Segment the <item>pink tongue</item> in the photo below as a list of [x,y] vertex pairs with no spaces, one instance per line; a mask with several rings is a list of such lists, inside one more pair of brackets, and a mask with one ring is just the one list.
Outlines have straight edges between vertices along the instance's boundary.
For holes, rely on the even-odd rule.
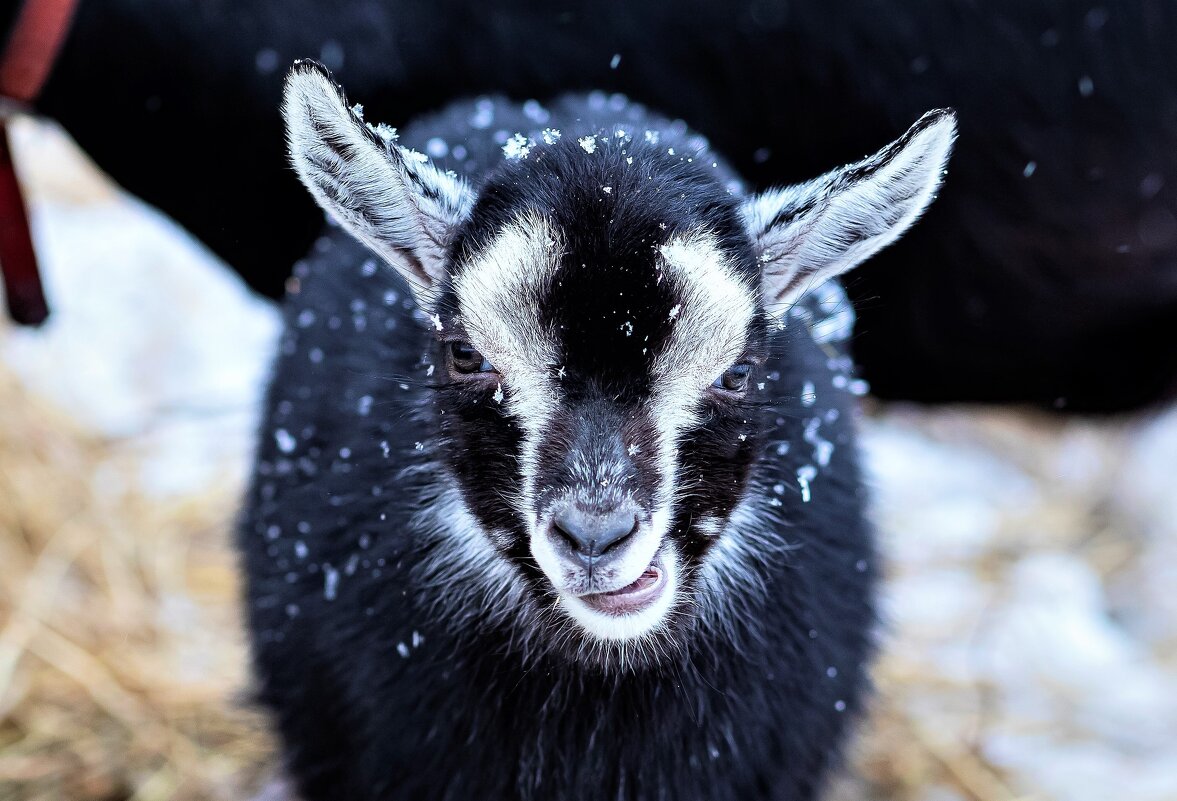
[[640,591],[645,589],[651,586],[658,581],[660,574],[656,568],[649,568],[631,584],[606,594],[611,595],[622,595]]

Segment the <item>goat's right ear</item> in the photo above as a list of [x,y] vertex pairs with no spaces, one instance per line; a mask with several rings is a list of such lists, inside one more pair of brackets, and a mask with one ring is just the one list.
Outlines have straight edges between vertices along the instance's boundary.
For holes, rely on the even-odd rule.
[[298,61],[287,76],[283,106],[289,148],[294,169],[318,203],[348,231],[399,271],[419,293],[435,287],[445,276],[446,249],[458,224],[467,216],[474,196],[465,182],[436,168],[426,156],[398,146],[390,128],[383,134],[364,123],[358,111],[351,108],[344,93],[324,67],[311,61]]

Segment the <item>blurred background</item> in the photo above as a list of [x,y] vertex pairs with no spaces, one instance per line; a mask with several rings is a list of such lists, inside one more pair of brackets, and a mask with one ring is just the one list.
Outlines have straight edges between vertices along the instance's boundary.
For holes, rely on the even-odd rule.
[[[52,317],[42,328],[21,328],[0,318],[0,800],[243,800],[258,792],[272,772],[273,744],[251,706],[231,530],[250,459],[255,417],[279,323],[276,306],[246,286],[265,282],[243,261],[226,262],[170,219],[121,190],[52,122],[23,118],[11,124],[16,162],[27,193]],[[863,445],[887,567],[878,691],[833,795],[840,801],[1177,800],[1177,422],[1177,405],[1157,388],[1169,380],[1066,384],[1101,411],[1118,397],[1117,415],[1058,414],[1072,395],[1057,390],[1083,367],[1081,353],[1009,325],[1002,315],[988,329],[1056,368],[1031,392],[1020,393],[1008,372],[1002,398],[984,398],[948,375],[952,403],[917,405],[935,391],[887,392],[891,400],[866,399]],[[1133,317],[1127,298],[1148,293],[1153,312],[1177,283],[1171,243],[1155,234],[1166,219],[1151,207],[1132,208],[1133,255],[1150,242],[1145,268],[1111,275],[1121,293],[1107,303]],[[1175,99],[1141,79],[1131,93],[1082,118],[1106,134],[1147,104],[1162,119],[1148,147],[1161,147],[1176,130]],[[250,187],[228,181],[187,192],[185,175],[173,175],[174,190],[227,231],[251,224],[225,210],[267,202]],[[1048,192],[998,225],[1028,252],[1043,245],[1034,208],[1063,209],[1071,185]],[[1137,162],[1132,198],[1171,199],[1162,167],[1139,166],[1145,148],[1099,149],[1105,167]],[[1139,332],[1116,339],[1114,327],[1099,338],[1163,374],[1177,343]],[[165,137],[128,152],[157,174],[187,157]],[[1116,27],[1116,10],[1061,12],[1082,32]],[[1020,181],[1070,166],[1005,153]],[[280,79],[277,49],[250,47],[251,74]],[[89,125],[135,137],[114,99]],[[1090,311],[1099,289],[1055,287],[1061,305]],[[980,150],[977,116],[965,117],[960,159]],[[1077,98],[1105,86],[1078,72],[1064,83]],[[1083,173],[1084,191],[1116,206],[1108,185]],[[897,55],[912,82],[937,65],[934,54],[918,64]],[[954,203],[991,221],[965,187]],[[1065,124],[1045,126],[1070,142],[1088,128]],[[614,46],[606,43],[596,71],[608,79]],[[948,219],[928,219],[932,234],[959,232]],[[1027,319],[1051,319],[1023,293]],[[1037,48],[1045,31],[1067,31],[1046,21],[1034,28]],[[935,299],[947,314],[963,314],[944,293]],[[926,270],[934,260],[918,249],[906,253]],[[292,260],[281,254],[269,272],[284,275]],[[1107,60],[1132,61],[1121,40]],[[871,291],[866,307],[895,310]],[[1170,71],[1152,81],[1163,89],[1177,84]],[[739,153],[751,166],[760,151],[747,146]],[[950,265],[976,276],[977,260]],[[850,152],[811,173],[863,154]],[[798,169],[819,156],[802,150]],[[970,372],[967,350],[956,369]]]
[[[238,277],[170,221],[118,190],[54,127],[25,120],[16,139],[55,317],[40,331],[0,324],[0,799],[179,801],[249,799],[268,771],[271,749],[262,720],[251,711],[230,528],[247,469],[254,417],[278,324],[274,305],[250,295]],[[852,750],[854,779],[838,789],[842,799],[1013,801],[1019,799],[1170,801],[1177,798],[1177,434],[1177,409],[1167,408],[1113,420],[1055,416],[1029,409],[935,408],[868,400],[863,440],[888,567],[884,643],[872,712]]]

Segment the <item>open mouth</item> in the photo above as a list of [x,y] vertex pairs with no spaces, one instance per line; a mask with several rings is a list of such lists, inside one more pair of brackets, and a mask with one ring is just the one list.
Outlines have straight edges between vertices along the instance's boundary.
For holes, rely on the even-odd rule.
[[579,600],[596,612],[617,616],[627,615],[643,611],[659,599],[667,585],[666,572],[660,560],[656,560],[634,581],[623,587],[607,592],[579,596]]

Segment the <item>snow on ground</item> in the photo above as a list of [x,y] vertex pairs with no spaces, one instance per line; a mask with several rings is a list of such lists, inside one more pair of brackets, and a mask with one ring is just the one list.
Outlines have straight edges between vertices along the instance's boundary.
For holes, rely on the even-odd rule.
[[68,141],[45,126],[19,126],[19,152],[31,151],[42,158],[17,161],[31,170],[34,233],[53,315],[41,330],[10,329],[0,346],[3,359],[32,389],[57,403],[84,425],[107,436],[132,442],[143,451],[142,479],[149,488],[162,493],[192,492],[226,469],[241,477],[256,415],[257,399],[280,326],[276,310],[270,303],[247,294],[240,280],[166,217],[90,178],[89,187],[73,185],[72,178],[86,167]]
[[[1177,410],[1118,421],[1063,420],[1028,411],[921,409],[899,406],[873,407],[864,422],[863,447],[889,569],[884,601],[885,629],[874,714],[854,750],[858,781],[844,784],[838,796],[896,799],[1034,799],[1163,801],[1177,799],[1177,512]],[[122,443],[138,458],[140,487],[159,497],[199,494],[208,484],[245,476],[255,414],[278,324],[275,308],[248,295],[240,281],[173,224],[101,182],[60,133],[27,123],[18,128],[18,159],[34,192],[34,221],[55,317],[42,331],[0,327],[0,365],[85,428]],[[225,686],[226,705],[240,688]]]
[[[896,406],[872,417],[864,428],[864,453],[874,486],[884,554],[891,561],[883,608],[889,626],[879,672],[884,717],[896,717],[924,750],[972,777],[952,795],[931,787],[903,798],[1028,797],[1077,801],[1117,798],[1156,801],[1177,799],[1177,624],[1170,590],[1177,585],[1177,515],[1173,515],[1177,473],[1177,411],[1122,422],[1060,421],[1029,412],[923,411]],[[885,758],[895,742],[869,742]]]

